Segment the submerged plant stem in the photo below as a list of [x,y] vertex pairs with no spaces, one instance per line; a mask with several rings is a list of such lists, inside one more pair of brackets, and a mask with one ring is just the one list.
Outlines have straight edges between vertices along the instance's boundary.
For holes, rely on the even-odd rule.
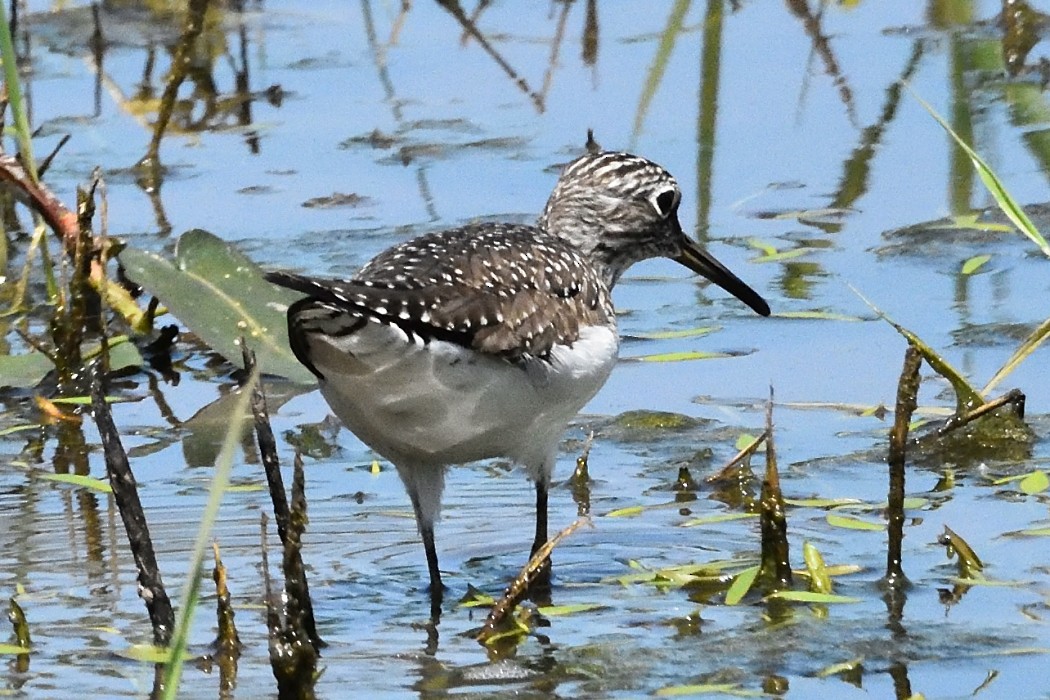
[[213,579],[216,585],[217,634],[215,659],[219,669],[220,683],[220,691],[227,692],[235,689],[238,664],[242,646],[235,624],[235,615],[227,582],[227,570],[221,560],[218,543],[213,543],[215,565],[213,569]]
[[515,579],[508,587],[501,598],[493,607],[476,639],[483,644],[497,637],[516,607],[524,598],[531,582],[543,569],[555,546],[585,523],[590,523],[589,518],[579,518],[549,540],[536,551]]
[[124,524],[129,543],[138,571],[138,583],[152,623],[154,643],[159,646],[166,646],[170,641],[175,622],[174,612],[163,584],[142,506],[137,491],[137,485],[107,402],[101,381],[97,377],[92,386],[92,402],[94,418],[101,438],[108,475],[114,498]]
[[[294,561],[285,565],[297,572],[295,585],[300,590],[299,600],[302,622],[306,635],[314,647],[320,648],[326,645],[317,632],[311,598],[301,556],[301,545],[297,542],[292,543],[290,529],[295,518],[296,494],[294,482],[291,505],[288,500],[277,454],[276,442],[269,420],[265,394],[261,382],[252,389],[251,405],[257,442],[266,475],[279,537],[284,550]],[[256,372],[256,360],[254,352],[249,349],[242,338],[242,356],[246,371],[250,373]],[[302,521],[300,531],[305,528],[305,496],[299,493]],[[297,454],[296,460],[297,475],[301,470],[301,456]],[[290,579],[286,577],[286,585],[290,585]]]
[[970,423],[1006,405],[1012,406],[1018,418],[1023,420],[1025,409],[1026,395],[1018,389],[1012,389],[1005,394],[964,413],[951,416],[934,434],[937,437],[941,437]]
[[766,449],[766,470],[762,485],[760,504],[761,542],[761,570],[759,576],[769,592],[790,588],[792,581],[787,534],[786,511],[780,484],[773,433],[773,391],[770,387],[770,395],[766,413],[765,445]]

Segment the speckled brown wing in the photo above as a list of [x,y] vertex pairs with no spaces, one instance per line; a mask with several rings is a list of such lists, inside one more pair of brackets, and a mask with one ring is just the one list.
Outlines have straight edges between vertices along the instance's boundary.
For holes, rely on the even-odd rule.
[[526,356],[546,358],[554,344],[570,345],[578,339],[581,326],[606,324],[614,317],[609,292],[582,255],[568,244],[532,226],[500,224],[479,224],[425,235],[386,250],[361,269],[351,280],[332,281],[273,276],[271,280],[310,294],[315,302],[302,317],[327,332],[341,310],[353,312],[348,323],[364,314],[378,321],[399,325],[407,334],[424,340],[441,339],[516,362]]

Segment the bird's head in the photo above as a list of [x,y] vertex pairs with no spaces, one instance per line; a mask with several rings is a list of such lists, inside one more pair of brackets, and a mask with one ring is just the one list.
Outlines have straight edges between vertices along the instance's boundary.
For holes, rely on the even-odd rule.
[[681,191],[674,177],[661,166],[645,158],[621,152],[600,152],[583,155],[565,167],[539,221],[541,227],[567,241],[586,254],[601,270],[607,284],[612,287],[626,269],[636,262],[655,257],[668,257],[704,276],[741,300],[759,314],[768,315],[770,311],[766,301],[685,234],[678,219]]

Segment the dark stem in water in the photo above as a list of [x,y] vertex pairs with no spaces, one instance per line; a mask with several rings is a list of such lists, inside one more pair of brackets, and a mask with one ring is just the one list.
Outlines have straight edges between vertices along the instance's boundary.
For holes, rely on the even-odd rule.
[[142,506],[137,491],[137,484],[107,403],[101,380],[96,377],[92,389],[92,403],[94,418],[101,438],[109,480],[114,498],[123,521],[131,550],[136,564],[141,597],[145,600],[153,629],[154,644],[166,647],[170,642],[175,623],[173,610],[163,584]]
[[894,421],[890,434],[888,462],[889,469],[887,566],[884,582],[889,589],[899,589],[907,583],[902,564],[902,545],[904,520],[905,464],[910,421],[917,405],[917,396],[921,379],[919,373],[922,359],[918,350],[909,345],[906,352],[898,387]]

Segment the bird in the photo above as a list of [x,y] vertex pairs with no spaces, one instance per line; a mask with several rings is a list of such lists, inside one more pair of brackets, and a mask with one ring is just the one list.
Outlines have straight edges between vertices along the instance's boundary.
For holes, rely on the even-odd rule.
[[[439,616],[443,590],[434,534],[448,466],[502,457],[523,466],[535,487],[536,520],[532,554],[547,542],[548,496],[559,443],[571,419],[603,386],[618,359],[619,340],[611,292],[626,269],[639,260],[668,257],[720,286],[762,316],[771,314],[766,300],[684,233],[677,214],[683,193],[667,169],[643,157],[620,151],[591,150],[565,165],[536,225],[485,222],[427,233],[384,250],[347,279],[329,279],[283,271],[267,272],[268,281],[305,294],[287,309],[289,345],[296,358],[316,376],[321,392],[334,413],[362,442],[394,465],[410,499],[427,560],[432,611]],[[544,582],[549,589],[549,559]]]

